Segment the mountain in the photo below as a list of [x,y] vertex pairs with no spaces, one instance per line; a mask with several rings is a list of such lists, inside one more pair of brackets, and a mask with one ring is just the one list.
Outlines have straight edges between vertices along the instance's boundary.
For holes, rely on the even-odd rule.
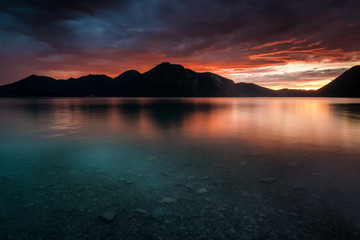
[[273,90],[268,88],[262,87],[258,85],[251,83],[250,83],[241,82],[236,84],[235,89],[234,96],[249,97],[273,97],[277,96],[276,91]]
[[135,70],[129,70],[127,71],[126,71],[121,74],[117,77],[114,78],[114,80],[118,83],[122,83],[130,81],[140,76],[141,74],[141,73]]
[[3,96],[61,96],[65,94],[62,91],[64,83],[60,80],[56,80],[49,77],[32,75],[15,83],[5,85],[0,87],[0,95]]
[[215,97],[226,96],[231,96],[233,88],[235,84],[233,81],[211,73],[197,73],[180,65],[165,62],[158,65],[152,69],[132,79],[121,86],[123,88],[118,90],[122,96],[172,97],[204,97],[211,96]]
[[56,80],[49,77],[32,75],[24,79],[14,83],[6,85],[0,87],[0,96],[45,96],[43,97],[52,96],[83,96],[102,95],[106,96],[108,92],[115,84],[115,80],[105,75],[91,75],[85,76],[78,78],[71,78],[67,80]]
[[142,74],[135,70],[130,70],[125,72],[114,78],[111,78],[105,75],[90,75],[77,78],[72,78],[65,80],[56,80],[49,77],[32,75],[24,79],[11,84],[0,86],[0,96],[6,96],[25,97],[29,96],[46,97],[71,96],[113,96],[136,97],[302,97],[323,96],[346,97],[360,97],[360,66],[353,67],[327,85],[316,91],[294,90],[288,89],[274,90],[251,83],[234,83],[233,81],[209,72],[200,73],[187,69],[180,65],[165,62],[158,65],[152,69]]
[[235,88],[236,84],[233,81],[212,73],[200,73],[187,69],[180,65],[165,62],[158,65],[152,69],[142,74],[135,70],[130,70],[123,73],[113,79],[104,75],[90,75],[77,78],[71,78],[67,80],[57,80],[47,77],[32,75],[20,81],[0,87],[0,96],[131,96],[135,97],[139,96],[150,97],[223,97],[234,96]]
[[318,96],[329,97],[360,97],[360,66],[354,66],[326,85],[319,89],[317,91]]
[[115,80],[105,75],[95,75],[91,74],[91,75],[80,77],[75,79],[71,78],[65,81],[67,83],[63,86],[66,87],[62,89],[63,92],[67,92],[69,95],[82,96],[107,96],[110,88],[111,90],[116,84]]

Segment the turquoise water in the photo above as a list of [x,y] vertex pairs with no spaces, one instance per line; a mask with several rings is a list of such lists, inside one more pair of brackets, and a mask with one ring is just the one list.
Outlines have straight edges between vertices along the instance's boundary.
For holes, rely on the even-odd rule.
[[[322,98],[200,98],[196,99],[96,98],[75,98],[43,99],[0,99],[0,239],[358,239],[360,235],[360,173],[360,99]],[[108,221],[99,217],[106,212],[114,213],[116,217]]]

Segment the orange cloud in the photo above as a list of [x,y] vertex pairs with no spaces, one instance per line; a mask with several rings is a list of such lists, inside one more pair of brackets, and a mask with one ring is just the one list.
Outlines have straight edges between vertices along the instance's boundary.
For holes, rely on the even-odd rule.
[[[260,49],[265,47],[269,47],[282,44],[289,43],[295,43],[295,42],[296,38],[293,38],[289,40],[279,41],[271,42],[260,45],[253,48],[254,49]],[[300,43],[303,41],[298,41],[296,43]]]

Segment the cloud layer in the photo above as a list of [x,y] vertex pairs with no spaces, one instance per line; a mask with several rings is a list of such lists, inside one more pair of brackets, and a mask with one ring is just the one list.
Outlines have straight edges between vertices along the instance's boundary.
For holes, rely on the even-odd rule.
[[253,82],[272,87],[316,87],[340,73],[347,68],[360,63],[360,17],[358,13],[360,2],[355,0],[284,1],[266,0],[202,0],[194,1],[182,0],[176,1],[156,0],[152,1],[134,0],[77,1],[63,0],[48,1],[42,0],[22,0],[18,1],[4,0],[0,3],[0,69],[2,73],[0,84],[12,82],[33,73],[51,75],[58,78],[64,78],[91,73],[105,73],[112,76],[118,75],[123,71],[134,68],[144,71],[163,61],[175,62],[198,71],[213,71],[235,80]]

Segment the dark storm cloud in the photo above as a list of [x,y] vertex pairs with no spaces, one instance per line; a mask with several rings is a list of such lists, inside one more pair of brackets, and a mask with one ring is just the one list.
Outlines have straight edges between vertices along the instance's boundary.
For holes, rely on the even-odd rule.
[[[155,48],[166,54],[183,55],[191,54],[196,50],[200,50],[208,48],[224,48],[239,44],[253,43],[258,44],[294,37],[301,39],[310,38],[316,40],[324,40],[320,33],[329,38],[328,45],[335,44],[340,39],[333,39],[332,28],[337,34],[342,33],[352,35],[349,29],[336,29],[351,24],[358,24],[360,20],[357,13],[360,5],[357,1],[255,1],[213,1],[207,0],[187,1],[54,1],[5,1],[2,8],[2,12],[8,15],[7,19],[14,22],[6,30],[23,33],[62,50],[73,47],[90,46],[94,43],[94,47],[122,47],[147,50]],[[354,32],[359,29],[355,27]]]
[[[127,1],[111,1],[107,0],[103,1],[45,1],[41,0],[33,1],[8,1],[2,4],[1,11],[3,20],[13,22],[4,30],[11,32],[17,32],[28,36],[37,41],[44,42],[55,48],[67,51],[66,48],[74,45],[68,43],[73,41],[75,46],[83,44],[79,40],[76,34],[79,27],[85,27],[77,25],[77,22],[87,21],[86,25],[95,27],[101,26],[107,28],[107,25],[102,26],[104,21],[101,16],[95,16],[96,13],[104,9],[116,7],[120,10],[127,5]],[[98,18],[98,22],[93,20]]]
[[[151,1],[133,0],[74,1],[66,0],[47,1],[43,0],[23,0],[17,1],[3,0],[0,4],[0,55],[2,68],[18,63],[36,70],[45,66],[49,70],[61,69],[69,58],[78,64],[71,70],[88,71],[89,64],[85,63],[88,56],[101,62],[107,57],[112,61],[111,67],[116,62],[139,55],[156,56],[152,60],[146,57],[153,65],[159,63],[158,58],[203,64],[238,67],[251,66],[266,66],[296,60],[307,61],[329,59],[336,61],[351,61],[358,59],[360,36],[360,2],[355,0],[286,1],[264,0],[246,0],[242,1],[228,0],[182,0],[175,1],[155,0]],[[43,59],[51,59],[46,65]],[[136,62],[133,58],[128,61]],[[95,69],[96,65],[90,65]]]
[[249,46],[275,41],[286,40],[294,37],[299,40],[307,39],[309,43],[326,39],[329,46],[339,47],[338,41],[342,42],[344,36],[353,35],[359,32],[359,27],[350,32],[346,25],[353,23],[359,23],[359,18],[356,12],[360,5],[357,1],[232,1],[186,1],[176,4],[172,3],[163,4],[160,8],[156,9],[157,15],[162,17],[164,21],[168,23],[167,28],[162,31],[150,33],[140,40],[147,42],[146,46],[152,45],[168,54],[175,55],[181,54],[185,55],[192,54],[195,50],[200,51],[204,49],[209,50],[217,49],[221,50],[239,45]]

